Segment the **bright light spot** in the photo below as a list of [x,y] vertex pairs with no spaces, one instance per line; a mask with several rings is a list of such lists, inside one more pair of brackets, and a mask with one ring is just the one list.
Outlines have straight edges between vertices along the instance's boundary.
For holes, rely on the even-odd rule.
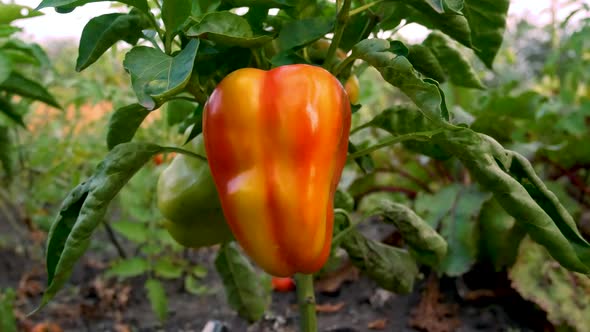
[[28,16],[29,14],[29,10],[25,8],[22,8],[20,11],[20,15],[23,16]]
[[276,16],[278,14],[279,10],[278,8],[271,8],[270,10],[269,8],[268,14],[271,16]]
[[334,35],[333,33],[329,33],[324,36],[329,39],[333,39]]
[[399,34],[405,38],[409,42],[417,43],[423,41],[426,37],[430,31],[430,30],[418,24],[414,23],[410,23],[399,30]]
[[249,10],[249,7],[240,7],[235,9],[234,10],[235,14],[242,16],[246,14]]

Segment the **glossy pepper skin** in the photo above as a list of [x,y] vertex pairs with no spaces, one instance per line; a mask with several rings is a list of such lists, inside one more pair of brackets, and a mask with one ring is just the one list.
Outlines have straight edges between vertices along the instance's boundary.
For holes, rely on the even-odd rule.
[[300,273],[314,273],[323,266],[330,252],[333,223],[333,197],[345,163],[351,120],[350,104],[345,91],[336,78],[320,67],[298,64],[278,67],[269,71],[247,68],[235,71],[221,81],[209,98],[203,114],[203,131],[209,164],[220,198],[224,214],[235,237],[250,257],[269,274],[280,277]]

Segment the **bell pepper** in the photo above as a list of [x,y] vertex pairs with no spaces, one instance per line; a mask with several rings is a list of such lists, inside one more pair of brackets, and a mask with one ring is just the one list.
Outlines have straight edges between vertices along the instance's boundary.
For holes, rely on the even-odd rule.
[[[184,155],[176,155],[170,164],[160,175],[157,188],[157,202],[159,210],[166,219],[164,226],[172,237],[180,244],[187,247],[197,248],[212,245],[231,240],[233,236],[224,217],[214,182],[207,161]],[[202,135],[198,135],[191,143],[189,149],[198,154],[205,155]]]
[[344,89],[338,80],[326,70],[316,66],[297,64],[278,67],[268,71],[251,68],[239,69],[223,79],[210,96],[203,113],[203,134],[210,167],[218,192],[225,217],[235,237],[245,251],[262,269],[274,276],[285,277],[297,273],[313,273],[321,268],[329,256],[332,235],[334,194],[345,164],[351,121],[350,103]]

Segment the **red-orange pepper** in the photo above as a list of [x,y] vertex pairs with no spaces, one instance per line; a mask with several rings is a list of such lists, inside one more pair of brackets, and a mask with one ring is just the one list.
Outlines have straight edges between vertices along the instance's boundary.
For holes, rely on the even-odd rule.
[[208,160],[225,216],[235,237],[246,252],[262,269],[275,276],[290,276],[296,273],[314,273],[324,265],[330,252],[333,224],[333,197],[345,163],[351,120],[350,102],[341,84],[327,71],[319,67],[298,64],[278,67],[269,71],[247,68],[235,71],[221,81],[209,98],[203,114],[203,132]]

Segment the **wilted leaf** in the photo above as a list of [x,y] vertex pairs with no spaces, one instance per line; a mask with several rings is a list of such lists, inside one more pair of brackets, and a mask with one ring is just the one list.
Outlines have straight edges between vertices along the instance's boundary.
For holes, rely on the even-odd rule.
[[4,90],[10,93],[14,93],[27,98],[41,101],[49,105],[58,108],[62,108],[51,94],[47,91],[45,87],[34,81],[29,79],[14,71],[13,70],[7,79],[0,83],[0,91]]
[[353,230],[347,234],[341,245],[347,252],[353,264],[368,275],[372,279],[381,287],[387,290],[397,293],[409,293],[413,289],[413,285],[418,273],[418,269],[415,262],[408,252],[404,250],[386,245],[366,238],[361,234]]
[[208,13],[202,18],[187,31],[187,36],[197,37],[210,40],[218,44],[230,46],[249,47],[258,47],[272,40],[272,36],[266,35],[254,36],[251,28],[247,20],[240,16],[227,11]]
[[580,332],[586,331],[590,325],[590,277],[582,274],[569,271],[562,267],[552,260],[544,248],[527,238],[523,242],[520,248],[516,262],[509,271],[509,276],[512,281],[512,286],[526,299],[535,303],[547,313],[548,320],[556,326],[566,325]]
[[222,279],[228,302],[231,307],[238,312],[239,315],[251,322],[259,320],[266,310],[270,303],[271,297],[270,281],[263,278],[256,272],[248,261],[239,251],[235,243],[231,242],[222,245],[215,262],[215,266]]

